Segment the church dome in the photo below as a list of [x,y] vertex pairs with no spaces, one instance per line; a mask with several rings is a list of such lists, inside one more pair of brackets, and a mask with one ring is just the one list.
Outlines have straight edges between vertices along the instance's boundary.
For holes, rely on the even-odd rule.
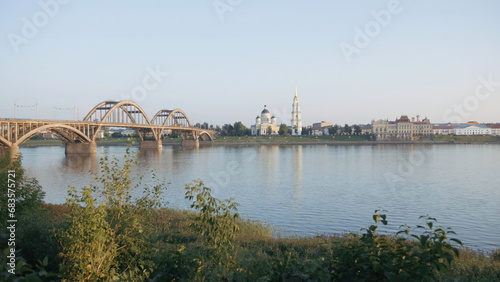
[[272,122],[271,121],[271,115],[269,111],[268,112],[267,108],[265,104],[264,108],[261,113],[261,121],[263,124],[268,123]]

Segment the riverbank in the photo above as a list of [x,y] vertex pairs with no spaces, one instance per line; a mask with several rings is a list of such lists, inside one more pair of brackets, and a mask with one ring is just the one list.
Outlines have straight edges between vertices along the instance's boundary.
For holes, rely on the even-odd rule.
[[[433,266],[420,263],[426,254],[420,254],[417,244],[398,242],[397,237],[374,234],[373,239],[367,240],[347,234],[312,236],[276,236],[274,227],[257,221],[237,220],[238,232],[234,233],[235,237],[231,248],[223,250],[223,264],[211,263],[212,259],[220,259],[211,247],[206,242],[206,238],[191,226],[197,224],[198,213],[194,211],[165,208],[154,210],[154,229],[149,229],[146,237],[154,239],[154,243],[149,244],[147,249],[142,249],[141,256],[146,256],[154,263],[153,276],[162,281],[192,281],[201,278],[208,281],[214,281],[224,278],[230,281],[325,281],[340,279],[339,272],[353,280],[360,275],[372,275],[372,280],[376,277],[384,277],[384,271],[396,274],[397,267],[401,267],[401,271],[428,277],[433,277],[439,281],[498,281],[500,277],[500,249],[490,253],[478,252],[465,247],[459,248],[459,256],[454,257],[447,271],[440,271]],[[66,205],[48,205],[44,206],[43,217],[34,225],[43,230],[64,225],[64,217],[71,210]],[[399,254],[405,254],[408,261],[396,267]],[[61,252],[57,244],[53,242],[55,250],[48,250],[49,254]],[[374,257],[369,254],[375,250],[381,255]],[[49,258],[49,262],[58,262],[58,258]],[[379,269],[371,263],[380,264]],[[363,273],[355,272],[363,268]],[[425,273],[425,269],[435,273]]]
[[[349,146],[355,145],[370,146],[384,144],[457,144],[500,144],[500,136],[466,136],[438,135],[428,140],[402,141],[403,140],[383,141],[371,141],[370,136],[362,135],[354,136],[265,136],[219,137],[212,142],[202,141],[201,145],[230,146],[269,145],[326,145]],[[139,146],[140,140],[131,138],[120,138],[118,139],[103,139],[96,142],[98,146]],[[64,146],[63,142],[59,140],[30,140],[22,144],[22,147],[55,146]],[[163,146],[181,146],[181,138],[167,138],[162,140]]]

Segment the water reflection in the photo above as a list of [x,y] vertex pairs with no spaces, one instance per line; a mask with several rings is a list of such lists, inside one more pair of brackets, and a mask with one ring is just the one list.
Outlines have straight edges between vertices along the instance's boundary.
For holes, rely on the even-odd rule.
[[267,184],[274,184],[279,183],[280,179],[279,174],[280,166],[279,149],[279,145],[264,145],[259,147],[258,151],[257,164]]
[[92,172],[96,172],[98,167],[97,160],[97,154],[69,154],[64,156],[61,160],[61,166],[62,170],[71,173],[83,173],[91,171]]
[[294,188],[294,196],[295,200],[300,198],[301,190],[303,185],[302,180],[303,167],[302,150],[302,146],[294,146],[293,149],[293,176],[294,182],[293,180]]

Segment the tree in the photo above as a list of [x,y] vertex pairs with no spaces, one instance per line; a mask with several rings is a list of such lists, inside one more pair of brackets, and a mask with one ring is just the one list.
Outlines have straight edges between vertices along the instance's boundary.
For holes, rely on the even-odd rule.
[[302,133],[300,134],[304,135],[308,135],[308,132],[306,127],[302,127]]
[[349,135],[353,134],[352,133],[352,128],[347,124],[345,124],[344,129],[344,133],[348,134]]
[[177,129],[173,129],[175,130],[171,130],[170,134],[168,135],[172,138],[177,138],[181,136],[181,131]]
[[123,136],[123,134],[121,132],[117,131],[118,132],[113,132],[111,135],[112,138],[122,138]]
[[288,129],[287,125],[282,123],[280,126],[279,131],[279,135],[284,136],[282,135],[287,135],[288,133]]
[[340,126],[336,125],[335,126],[328,128],[328,131],[330,135],[336,135],[338,133],[339,127]]
[[360,126],[358,125],[354,125],[354,133],[358,135],[360,135],[362,131]]
[[239,121],[234,123],[234,136],[242,136],[246,135],[247,129],[248,128]]
[[105,138],[109,138],[110,136],[109,129],[108,127],[104,127],[104,132],[103,137]]
[[268,126],[267,131],[267,135],[271,135],[272,134],[272,130],[271,126]]
[[233,125],[229,124],[224,124],[222,127],[221,131],[221,135],[224,136],[234,136],[234,129]]

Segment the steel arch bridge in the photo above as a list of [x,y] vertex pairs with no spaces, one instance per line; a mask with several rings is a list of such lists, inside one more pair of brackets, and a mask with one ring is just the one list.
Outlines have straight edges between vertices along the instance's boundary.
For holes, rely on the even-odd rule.
[[66,153],[91,153],[95,150],[98,133],[106,127],[118,127],[135,129],[141,141],[141,148],[161,148],[162,133],[166,130],[177,130],[181,133],[183,146],[198,145],[200,140],[205,141],[213,141],[216,132],[193,127],[187,115],[180,109],[169,110],[163,109],[157,112],[151,120],[144,111],[136,102],[125,100],[127,101],[104,101],[95,106],[82,121],[36,120],[16,119],[0,118],[0,148],[9,148],[17,152],[20,145],[43,130],[49,131],[59,136],[66,144]]

